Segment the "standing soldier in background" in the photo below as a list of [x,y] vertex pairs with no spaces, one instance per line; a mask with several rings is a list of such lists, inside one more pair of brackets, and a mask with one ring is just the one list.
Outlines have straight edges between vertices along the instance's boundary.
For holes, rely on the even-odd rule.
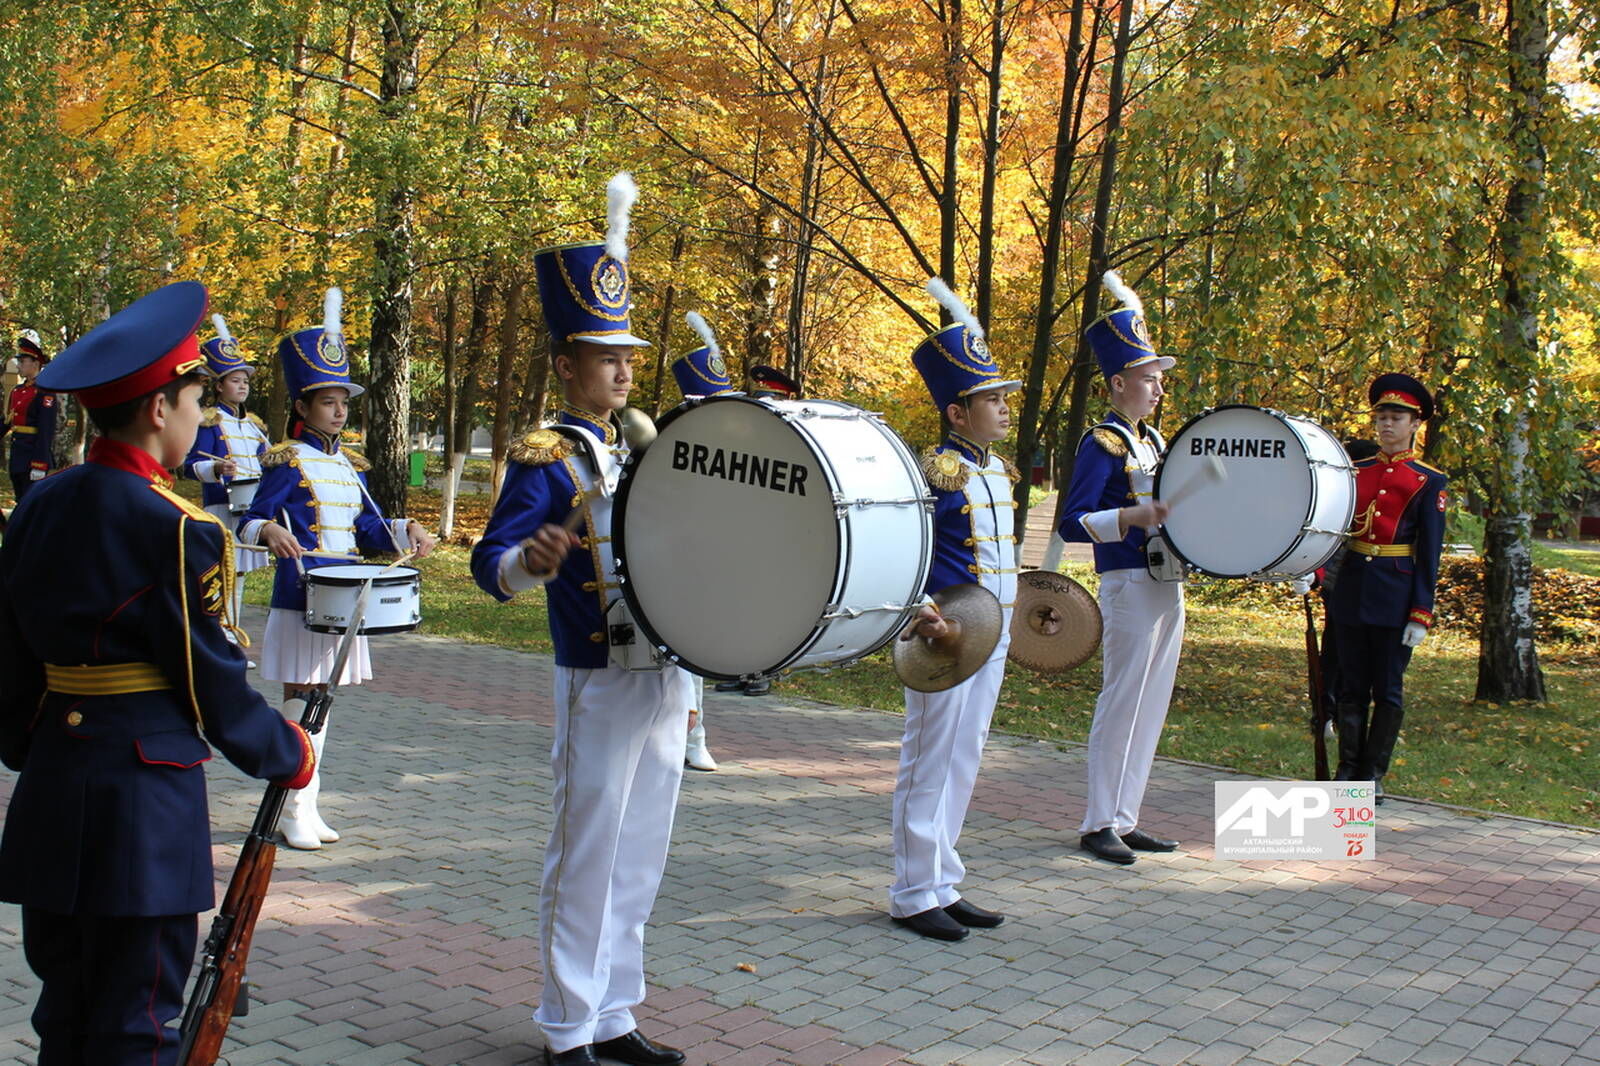
[[1339,663],[1336,715],[1340,757],[1334,780],[1374,781],[1377,801],[1382,803],[1382,786],[1404,718],[1403,678],[1413,650],[1425,639],[1431,623],[1447,509],[1446,474],[1422,462],[1414,444],[1417,431],[1434,413],[1433,397],[1419,381],[1405,374],[1392,373],[1379,376],[1368,389],[1379,454],[1356,463],[1356,512],[1344,560],[1327,602],[1334,629]]
[[9,432],[11,440],[8,468],[16,502],[20,503],[33,484],[49,474],[53,461],[52,453],[59,403],[54,395],[37,387],[35,379],[42,367],[51,361],[44,352],[38,334],[32,330],[25,330],[17,338],[17,364],[21,380],[10,394],[5,432]]

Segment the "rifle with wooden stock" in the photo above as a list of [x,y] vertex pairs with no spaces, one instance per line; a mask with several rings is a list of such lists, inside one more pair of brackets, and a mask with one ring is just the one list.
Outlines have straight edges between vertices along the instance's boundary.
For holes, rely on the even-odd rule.
[[[277,848],[276,835],[289,789],[269,783],[243,847],[223,901],[204,944],[200,968],[181,1023],[181,1042],[177,1061],[180,1066],[215,1066],[231,1018],[247,1014],[248,988],[244,979],[255,927],[272,877]],[[327,686],[312,693],[299,721],[309,736],[319,733],[325,725],[336,686],[362,622],[372,581],[368,578],[359,594],[339,646]]]

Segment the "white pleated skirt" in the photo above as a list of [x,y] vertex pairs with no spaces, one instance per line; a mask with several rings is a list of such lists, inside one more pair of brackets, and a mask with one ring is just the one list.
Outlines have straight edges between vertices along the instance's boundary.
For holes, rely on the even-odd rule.
[[[263,567],[274,561],[274,557],[267,552],[235,548],[235,562],[236,572],[241,575]],[[207,505],[204,510],[218,519],[232,536],[237,537],[236,526],[239,516],[231,513],[227,503]]]
[[[330,681],[337,647],[342,635],[312,631],[304,627],[304,612],[283,608],[271,608],[258,662],[262,679],[290,684],[321,684]],[[372,678],[368,637],[358,635],[348,658],[342,675],[336,682],[341,685],[353,685]]]

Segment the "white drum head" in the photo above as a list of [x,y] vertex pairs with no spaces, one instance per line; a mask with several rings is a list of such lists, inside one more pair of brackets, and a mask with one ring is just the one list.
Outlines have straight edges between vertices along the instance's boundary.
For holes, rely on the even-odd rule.
[[718,397],[678,409],[661,419],[658,437],[623,476],[614,526],[618,565],[635,618],[649,639],[672,650],[689,669],[710,676],[733,677],[777,667],[810,639],[837,586],[841,550],[839,526],[834,517],[832,475],[803,437],[778,414],[779,403],[742,397]]
[[[1206,412],[1189,421],[1171,441],[1154,485],[1156,499],[1171,498],[1192,481],[1200,484],[1185,490],[1163,527],[1170,546],[1188,564],[1216,577],[1243,577],[1269,570],[1295,546],[1307,525],[1316,491],[1305,445],[1289,422],[1275,413],[1257,407],[1229,406]],[[1217,456],[1226,474],[1222,481],[1211,479],[1209,456]]]

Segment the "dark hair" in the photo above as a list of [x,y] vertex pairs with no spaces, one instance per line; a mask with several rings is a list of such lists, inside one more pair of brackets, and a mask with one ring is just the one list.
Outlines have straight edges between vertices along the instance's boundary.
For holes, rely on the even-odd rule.
[[183,388],[191,384],[203,383],[210,375],[192,370],[157,389],[134,398],[108,407],[86,409],[91,421],[99,432],[104,435],[124,430],[132,424],[137,414],[148,400],[159,393],[164,396],[169,405],[175,405]]

